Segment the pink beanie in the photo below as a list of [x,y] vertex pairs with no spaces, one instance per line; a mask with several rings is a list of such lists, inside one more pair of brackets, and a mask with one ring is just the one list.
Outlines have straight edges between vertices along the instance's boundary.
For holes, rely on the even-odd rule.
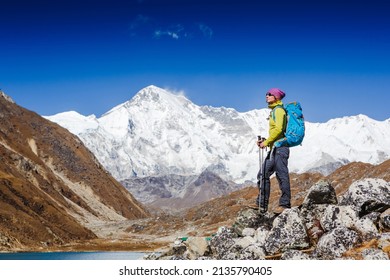
[[280,100],[284,98],[285,97],[285,93],[281,90],[277,88],[272,88],[267,92],[273,95],[276,99]]

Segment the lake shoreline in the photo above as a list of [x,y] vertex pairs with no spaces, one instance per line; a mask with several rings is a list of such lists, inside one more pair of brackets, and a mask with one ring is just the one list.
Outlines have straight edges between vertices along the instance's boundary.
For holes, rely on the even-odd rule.
[[170,243],[169,241],[153,241],[141,239],[95,239],[91,240],[77,242],[61,245],[55,245],[51,246],[14,248],[10,250],[0,250],[0,253],[11,253],[51,253],[70,252],[74,253],[83,252],[87,253],[106,252],[144,252],[146,253],[159,252],[168,247]]
[[144,258],[144,256],[148,254],[147,252],[18,252],[16,253],[0,253],[0,261],[11,261],[18,260],[16,261],[25,260],[36,260],[40,261],[53,260],[140,260]]

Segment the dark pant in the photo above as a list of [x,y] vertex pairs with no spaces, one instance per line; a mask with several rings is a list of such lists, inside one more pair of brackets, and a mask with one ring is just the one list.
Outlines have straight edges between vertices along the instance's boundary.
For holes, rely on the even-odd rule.
[[280,147],[278,148],[273,148],[268,154],[265,160],[263,165],[263,169],[259,171],[257,178],[258,178],[258,186],[260,191],[259,195],[257,199],[257,204],[261,207],[267,209],[269,201],[270,193],[270,177],[275,171],[277,180],[279,184],[280,189],[282,193],[279,201],[279,205],[284,207],[291,208],[291,198],[290,183],[288,165],[289,151],[289,147]]

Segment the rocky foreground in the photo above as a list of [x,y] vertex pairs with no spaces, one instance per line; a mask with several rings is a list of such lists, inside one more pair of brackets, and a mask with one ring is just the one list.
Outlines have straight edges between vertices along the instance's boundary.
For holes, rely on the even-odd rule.
[[271,213],[261,214],[252,209],[243,209],[238,215],[232,227],[220,227],[217,232],[210,237],[191,237],[177,239],[171,247],[159,256],[152,254],[145,256],[145,259],[193,260],[198,259],[241,260],[276,259],[317,259],[321,260],[336,259],[346,259],[389,260],[390,252],[390,183],[380,179],[365,179],[352,184],[344,194],[338,197],[334,188],[329,182],[321,181],[311,187],[301,205],[285,210],[281,215],[275,215]]

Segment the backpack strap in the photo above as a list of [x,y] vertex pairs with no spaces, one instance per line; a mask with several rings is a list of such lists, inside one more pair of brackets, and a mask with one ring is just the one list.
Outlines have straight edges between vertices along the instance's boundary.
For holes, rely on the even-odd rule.
[[285,109],[284,106],[280,105],[278,105],[274,107],[271,112],[271,116],[274,121],[275,121],[275,110],[278,108],[282,108],[285,112],[287,114]]
[[287,129],[287,123],[288,119],[287,112],[284,106],[282,105],[278,105],[274,107],[271,112],[271,116],[274,121],[275,121],[275,112],[277,108],[282,108],[284,110],[285,114],[285,119],[283,123],[283,134],[285,134]]

